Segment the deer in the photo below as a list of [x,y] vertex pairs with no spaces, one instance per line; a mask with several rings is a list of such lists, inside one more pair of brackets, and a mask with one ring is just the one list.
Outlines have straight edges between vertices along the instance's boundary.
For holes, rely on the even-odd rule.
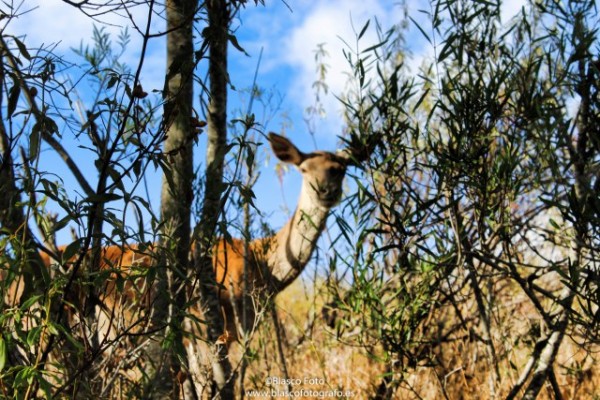
[[[308,263],[317,245],[318,240],[324,229],[329,212],[340,200],[342,193],[342,186],[348,165],[352,162],[349,152],[334,153],[323,151],[303,153],[289,139],[271,132],[268,137],[273,153],[282,162],[295,166],[302,175],[302,184],[297,206],[291,217],[278,232],[269,237],[255,239],[247,245],[248,255],[244,257],[244,242],[240,240],[229,242],[222,240],[216,245],[213,260],[217,284],[221,287],[219,295],[227,328],[225,333],[231,341],[239,337],[233,305],[245,305],[244,311],[238,306],[237,315],[246,315],[246,320],[242,321],[242,329],[252,329],[254,318],[252,303],[245,295],[260,293],[264,296],[275,296],[291,284],[302,272]],[[246,260],[247,271],[242,270]]]
[[[267,137],[272,151],[279,161],[294,166],[302,176],[301,188],[296,208],[289,220],[272,236],[255,239],[246,245],[242,239],[221,239],[214,245],[212,258],[218,295],[225,322],[225,334],[228,343],[238,340],[241,329],[253,329],[255,309],[247,297],[260,292],[263,296],[275,296],[291,284],[302,272],[310,260],[331,210],[341,199],[347,167],[364,161],[367,155],[350,147],[335,153],[326,151],[302,152],[286,137],[270,132]],[[155,246],[126,245],[122,246],[112,245],[103,248],[100,255],[100,269],[115,271],[122,275],[130,274],[131,269],[150,267],[155,259],[153,253]],[[99,299],[108,310],[117,303],[128,299],[114,299],[116,295],[126,296],[119,292],[110,281]],[[66,246],[58,246],[58,253],[52,256],[44,252],[39,253],[47,269],[60,258]],[[236,322],[236,316],[246,315],[246,319],[241,324]]]
[[[279,161],[295,167],[302,176],[301,189],[295,211],[281,229],[270,236],[255,239],[247,243],[239,239],[219,239],[213,248],[212,260],[217,293],[225,323],[223,328],[227,346],[239,339],[242,334],[256,327],[254,296],[273,297],[280,293],[298,277],[308,264],[317,245],[318,240],[326,226],[326,222],[332,208],[338,204],[342,196],[344,180],[348,166],[358,166],[368,155],[364,148],[358,151],[352,146],[336,153],[325,151],[302,152],[286,137],[270,132],[267,137],[272,151]],[[102,248],[100,254],[100,270],[108,271],[112,278],[108,278],[98,300],[103,309],[104,321],[98,324],[99,333],[104,339],[117,336],[118,327],[128,330],[143,318],[139,311],[130,311],[144,301],[146,309],[150,308],[150,289],[134,277],[125,288],[118,291],[117,276],[131,276],[137,268],[150,268],[156,260],[155,254],[156,245],[113,245]],[[66,246],[60,246],[56,254],[40,253],[44,266],[49,269],[61,259]],[[197,315],[200,305],[192,305],[190,312]],[[246,317],[240,322],[240,316]]]
[[[268,138],[273,154],[282,162],[296,167],[302,176],[301,188],[296,208],[291,217],[273,236],[253,240],[247,245],[248,254],[244,256],[244,241],[235,238],[230,242],[221,239],[216,245],[213,254],[213,264],[220,302],[223,312],[226,327],[225,336],[228,343],[239,339],[240,330],[250,331],[254,326],[255,309],[249,296],[259,294],[263,296],[275,296],[291,284],[302,272],[308,263],[317,245],[318,240],[324,229],[331,209],[340,201],[346,169],[353,162],[353,154],[347,151],[335,153],[325,151],[301,152],[289,139],[274,133],[269,133]],[[241,324],[236,323],[243,314],[245,317]],[[244,264],[248,268],[244,272]]]
[[[244,241],[237,239],[229,241],[221,240],[216,244],[213,254],[213,264],[220,303],[225,323],[224,344],[228,345],[256,327],[255,310],[255,300],[274,297],[290,285],[302,272],[308,264],[317,245],[318,240],[325,228],[327,219],[331,210],[341,199],[347,167],[365,158],[365,153],[349,149],[334,153],[325,151],[301,152],[289,139],[271,132],[267,137],[274,155],[282,162],[295,166],[302,176],[301,188],[296,208],[291,217],[280,230],[271,236],[256,239],[245,245]],[[188,345],[187,350],[188,358],[198,364],[202,364],[205,371],[210,370],[212,361],[204,360]],[[198,368],[191,371],[198,393],[203,393],[206,387],[206,379]],[[243,380],[243,367],[241,367],[241,379]]]

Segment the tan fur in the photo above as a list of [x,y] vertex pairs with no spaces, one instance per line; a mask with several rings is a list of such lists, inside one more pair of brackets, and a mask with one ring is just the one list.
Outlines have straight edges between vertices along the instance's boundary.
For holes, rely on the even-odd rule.
[[[287,138],[270,133],[269,140],[276,156],[281,160],[295,165],[303,175],[303,183],[297,209],[292,217],[279,232],[272,237],[257,239],[248,244],[249,254],[245,257],[243,240],[234,240],[229,243],[221,239],[213,248],[213,263],[219,296],[226,322],[227,336],[232,340],[237,337],[236,321],[239,317],[242,303],[246,305],[246,317],[251,320],[242,322],[247,330],[253,326],[254,309],[251,300],[262,294],[275,295],[289,285],[301,272],[308,262],[324,227],[329,210],[339,201],[342,189],[342,183],[346,169],[347,159],[339,155],[326,152],[302,153]],[[111,276],[100,296],[100,300],[109,312],[114,307],[125,307],[131,296],[116,290],[114,283],[119,274],[126,276],[131,272],[132,266],[147,267],[151,266],[154,258],[151,247],[143,254],[137,245],[111,246],[101,249],[100,270],[112,270]],[[137,287],[137,296],[146,297],[147,288]],[[43,252],[41,255],[46,266],[50,266],[52,259]],[[244,266],[246,266],[246,277],[247,287],[244,288]],[[232,304],[236,305],[238,318],[234,314]],[[127,313],[123,315],[125,319],[131,318]],[[197,310],[190,310],[195,314]]]

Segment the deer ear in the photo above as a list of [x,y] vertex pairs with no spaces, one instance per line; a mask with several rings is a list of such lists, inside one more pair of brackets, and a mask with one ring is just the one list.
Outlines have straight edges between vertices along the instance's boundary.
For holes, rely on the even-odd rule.
[[345,149],[338,150],[336,151],[336,155],[342,159],[346,165],[350,165],[355,166],[356,164],[354,156],[349,148],[343,148]]
[[343,149],[338,151],[337,155],[346,161],[347,165],[358,167],[362,167],[362,164],[369,159],[377,146],[382,145],[382,140],[378,132],[375,132],[367,136],[360,137],[355,134],[351,135],[349,139],[345,139],[346,147]]
[[304,160],[306,158],[304,153],[301,152],[291,141],[284,137],[277,134],[271,132],[268,136],[269,141],[272,149],[277,158],[283,162],[290,163],[299,166]]

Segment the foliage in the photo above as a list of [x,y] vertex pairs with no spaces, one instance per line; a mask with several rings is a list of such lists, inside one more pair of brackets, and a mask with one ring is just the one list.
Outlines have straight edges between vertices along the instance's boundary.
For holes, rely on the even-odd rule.
[[[266,379],[273,376],[304,377],[314,370],[327,380],[310,388],[353,391],[357,396],[380,398],[536,397],[557,398],[584,396],[600,373],[594,365],[599,343],[600,133],[598,10],[594,1],[532,1],[509,21],[501,21],[498,2],[432,1],[426,26],[407,15],[388,31],[374,21],[364,25],[344,52],[352,71],[347,93],[340,94],[347,125],[341,144],[370,156],[366,164],[349,171],[348,195],[330,220],[330,246],[303,294],[297,286],[277,300],[278,309],[261,329],[249,333],[229,355],[245,389],[269,389]],[[182,281],[198,283],[196,271],[179,268],[178,243],[188,243],[153,207],[155,197],[147,191],[147,181],[163,173],[167,188],[175,186],[174,162],[202,131],[212,94],[201,72],[212,33],[205,29],[207,14],[202,2],[196,11],[195,85],[201,89],[199,109],[194,112],[192,142],[164,152],[161,148],[177,112],[166,106],[168,92],[147,90],[139,79],[145,52],[133,67],[120,61],[131,39],[126,29],[114,41],[101,26],[94,31],[92,43],[75,49],[80,61],[74,64],[56,54],[52,47],[33,49],[23,39],[1,32],[0,59],[0,288],[3,300],[0,321],[0,389],[2,398],[75,398],[92,394],[100,398],[145,398],[152,394],[156,359],[149,351],[153,340],[185,376],[186,355],[182,344],[193,336],[181,322],[184,318],[204,327],[204,319],[185,310],[200,301]],[[224,145],[224,178],[215,195],[219,203],[208,227],[202,201],[208,185],[204,175],[196,171],[191,215],[195,231],[209,227],[210,238],[240,236],[246,240],[272,233],[255,201],[253,186],[260,173],[262,130],[280,107],[254,81],[248,107],[226,120],[231,139]],[[436,52],[415,71],[408,69],[407,27],[415,27]],[[157,326],[152,289],[163,288],[165,271],[180,273],[167,290],[185,301],[168,298],[163,310],[177,309],[168,321]],[[321,114],[321,96],[328,92],[324,45],[317,50],[316,103],[307,110],[309,133],[315,134],[310,118]],[[118,262],[101,249],[113,245],[134,250],[130,270],[97,267],[103,261]],[[74,6],[95,17],[125,10],[141,2],[107,2],[103,7],[86,2]],[[245,2],[227,1],[231,18],[245,6]],[[227,39],[238,52],[244,49],[226,26]],[[136,25],[145,46],[156,36]],[[367,34],[376,33],[379,43],[362,49]],[[72,238],[61,248],[55,242],[70,230]],[[58,174],[53,162],[65,163],[69,175]],[[153,259],[150,268],[139,268],[135,260]],[[104,302],[109,294],[118,299],[110,308]],[[170,77],[181,67],[175,60]],[[247,374],[240,359],[250,362]],[[263,106],[255,114],[252,104]],[[51,270],[41,266],[51,260]]]
[[[20,39],[3,33],[2,170],[7,173],[0,183],[12,204],[3,215],[1,240],[2,290],[3,297],[2,338],[3,355],[2,388],[5,397],[31,398],[40,390],[48,397],[77,392],[79,377],[89,371],[114,338],[97,339],[98,327],[95,313],[88,309],[107,288],[111,271],[101,271],[96,267],[103,256],[98,249],[109,243],[140,243],[140,253],[146,243],[154,242],[158,221],[151,208],[149,199],[140,193],[148,167],[165,165],[166,157],[157,149],[163,139],[157,112],[160,102],[152,103],[140,86],[139,72],[132,72],[118,60],[130,40],[127,31],[123,31],[115,46],[102,27],[94,30],[93,47],[82,46],[75,52],[81,59],[80,65],[73,65],[52,53],[52,49],[29,50]],[[47,160],[48,152],[56,154],[55,159],[65,163],[72,176],[59,175]],[[56,235],[71,228],[73,241],[58,249]],[[91,378],[98,393],[104,392],[114,377]],[[42,248],[42,258],[53,258],[57,267],[47,272],[37,252]],[[121,288],[141,277],[132,276],[116,283]],[[89,85],[82,98],[79,94],[78,85]],[[71,314],[78,315],[78,323],[71,325]],[[29,227],[33,222],[39,233],[34,235]],[[64,71],[71,71],[68,80],[64,80]],[[15,219],[22,223],[19,227],[10,222]],[[127,328],[118,335],[127,336]],[[68,186],[78,185],[79,191]],[[89,176],[92,169],[98,175]]]
[[[194,146],[207,123],[201,120],[214,93],[209,93],[207,81],[190,75],[201,89],[199,110],[192,110],[193,105],[173,102],[169,90],[146,90],[140,77],[148,43],[167,34],[150,32],[151,17],[143,28],[133,19],[132,10],[144,3],[150,13],[167,13],[156,2],[74,3],[70,5],[95,18],[122,12],[130,18],[131,25],[142,38],[141,53],[134,66],[122,62],[132,38],[125,28],[114,42],[103,25],[95,27],[91,45],[83,43],[73,51],[78,61],[56,55],[54,46],[40,49],[29,48],[23,38],[14,37],[2,30],[2,88],[0,106],[2,114],[0,188],[5,193],[0,209],[0,259],[3,296],[0,343],[0,380],[3,398],[61,397],[140,398],[160,395],[161,353],[175,361],[174,368],[187,368],[182,342],[193,334],[184,328],[183,319],[199,320],[197,315],[190,315],[186,308],[198,302],[192,292],[198,280],[190,278],[189,299],[181,285],[184,276],[198,277],[189,265],[189,234],[181,234],[165,206],[165,193],[160,213],[155,210],[158,193],[148,193],[149,181],[163,174],[165,192],[174,191],[181,177],[180,158],[191,165],[192,153],[184,154],[183,149]],[[231,204],[252,205],[258,126],[251,108],[231,128],[235,137],[225,150],[227,166],[223,207],[211,216],[220,226],[209,234],[229,236]],[[199,205],[208,179],[198,174],[195,194],[190,183],[188,196],[175,195],[175,207],[190,206],[194,194]],[[193,60],[192,71],[202,70],[210,42],[217,39],[205,28]],[[175,123],[190,127],[185,131],[190,140],[165,149]],[[192,14],[198,15],[194,29],[199,32],[207,23],[207,5],[190,1]],[[171,79],[184,69],[182,58],[175,58],[164,79]],[[227,19],[233,17],[243,4],[225,2]],[[243,52],[225,20],[226,41]],[[195,214],[196,228],[210,225],[198,208]],[[16,5],[3,23],[9,24],[20,11]],[[129,250],[124,261],[112,251]],[[236,226],[249,238],[249,219],[244,227]],[[70,230],[71,241],[57,247],[56,240],[64,242]],[[178,372],[167,369],[169,381]],[[43,264],[53,264],[49,271]]]
[[[598,344],[598,189],[600,184],[598,134],[598,12],[594,2],[537,2],[525,8],[507,24],[502,25],[497,2],[432,2],[431,27],[417,26],[436,51],[433,61],[424,60],[417,77],[407,69],[394,49],[397,32],[379,32],[382,43],[367,50],[347,53],[355,71],[356,89],[344,100],[348,113],[350,138],[372,132],[380,137],[382,143],[367,169],[356,179],[357,193],[349,198],[343,211],[356,221],[356,230],[348,227],[349,216],[337,220],[342,235],[337,240],[337,269],[350,268],[352,286],[347,290],[332,286],[333,303],[346,315],[337,322],[336,334],[351,340],[383,358],[388,366],[377,395],[389,397],[403,386],[410,391],[408,372],[418,367],[434,368],[436,376],[451,376],[454,368],[487,370],[487,395],[536,397],[547,381],[557,398],[561,397],[556,369],[572,367],[555,361],[566,338],[577,344],[587,369]],[[450,359],[447,348],[465,336],[472,347],[487,355],[475,364]],[[504,311],[509,300],[521,303],[532,326],[528,329],[510,327],[510,318]],[[526,342],[530,349],[529,360],[516,363],[512,360]],[[440,396],[450,397],[445,379],[441,384]],[[514,386],[506,386],[505,375],[512,376]]]

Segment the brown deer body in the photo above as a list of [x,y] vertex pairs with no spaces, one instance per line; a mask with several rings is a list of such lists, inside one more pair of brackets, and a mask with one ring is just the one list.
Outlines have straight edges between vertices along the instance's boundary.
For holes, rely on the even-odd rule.
[[[302,174],[303,180],[297,207],[291,219],[273,237],[259,238],[249,243],[247,247],[249,254],[245,254],[244,242],[236,239],[229,242],[221,239],[215,246],[213,252],[213,264],[219,297],[226,324],[226,334],[229,342],[238,337],[238,322],[240,315],[246,315],[242,329],[251,329],[254,325],[255,312],[251,297],[257,295],[276,295],[297,278],[309,261],[319,237],[323,230],[330,210],[340,200],[346,168],[350,161],[346,152],[337,154],[321,151],[310,153],[303,153],[284,137],[271,133],[268,138],[273,151],[280,161],[295,165]],[[153,261],[152,246],[142,253],[137,245],[127,246],[109,246],[102,249],[100,268],[121,275],[128,275],[132,268],[152,266]],[[99,296],[103,307],[114,315],[121,313],[125,326],[131,325],[133,317],[124,312],[115,312],[115,308],[125,310],[129,295],[117,290],[111,279]],[[42,254],[44,262],[48,268],[53,261],[48,255]],[[148,300],[149,293],[142,293],[146,289],[138,287],[137,293]],[[111,331],[116,319],[112,317],[107,330]],[[103,332],[110,336],[104,327]]]

